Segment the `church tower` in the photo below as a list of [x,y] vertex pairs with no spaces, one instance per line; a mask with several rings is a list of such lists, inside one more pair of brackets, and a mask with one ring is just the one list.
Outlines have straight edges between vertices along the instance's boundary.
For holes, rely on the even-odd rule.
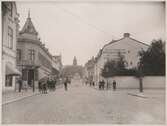
[[76,56],[74,56],[73,63],[74,66],[77,66],[77,61]]

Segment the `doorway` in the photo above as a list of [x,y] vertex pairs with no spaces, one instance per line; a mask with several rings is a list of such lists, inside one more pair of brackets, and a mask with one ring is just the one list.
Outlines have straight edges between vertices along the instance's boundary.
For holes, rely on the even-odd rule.
[[33,86],[34,80],[34,70],[29,70],[28,73],[28,84],[31,88]]

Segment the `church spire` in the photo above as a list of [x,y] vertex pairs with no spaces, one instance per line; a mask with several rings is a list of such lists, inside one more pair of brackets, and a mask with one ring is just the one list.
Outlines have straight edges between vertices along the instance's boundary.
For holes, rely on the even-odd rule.
[[28,14],[28,18],[30,18],[30,10],[29,8]]
[[74,56],[73,63],[74,66],[77,66],[77,61],[76,56]]

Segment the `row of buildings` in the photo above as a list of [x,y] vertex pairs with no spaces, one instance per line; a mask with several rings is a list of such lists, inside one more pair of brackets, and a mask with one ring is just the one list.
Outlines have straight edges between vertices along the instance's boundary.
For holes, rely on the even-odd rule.
[[38,85],[37,84],[39,79],[40,79],[47,76],[57,77],[61,71],[62,68],[61,55],[59,55],[53,56],[45,46],[45,45],[40,39],[38,36],[38,33],[35,28],[33,24],[29,12],[25,23],[20,32],[19,29],[19,15],[17,11],[17,7],[15,2],[2,2],[2,77],[3,91],[9,90],[13,90],[17,88],[16,81],[16,76],[21,76],[24,83],[30,87]]
[[95,81],[93,82],[98,83],[100,79],[102,79],[101,73],[103,68],[104,68],[105,63],[110,60],[118,60],[120,54],[125,58],[123,59],[127,62],[125,64],[126,68],[130,69],[131,68],[135,68],[138,66],[139,60],[139,56],[138,52],[142,50],[147,50],[149,46],[150,45],[148,45],[144,43],[134,39],[131,36],[130,38],[130,33],[124,33],[122,38],[118,40],[113,40],[107,44],[103,46],[103,48],[99,50],[99,51],[96,57],[89,60],[85,65],[85,76],[91,81]]

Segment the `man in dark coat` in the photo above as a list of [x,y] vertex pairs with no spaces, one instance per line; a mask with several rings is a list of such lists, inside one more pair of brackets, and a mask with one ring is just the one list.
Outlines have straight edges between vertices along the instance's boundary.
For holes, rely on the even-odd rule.
[[115,92],[116,88],[116,81],[114,79],[113,84],[113,89]]
[[103,79],[101,82],[101,86],[104,91],[105,82]]
[[38,83],[38,87],[40,94],[42,90],[42,84],[40,80]]
[[64,86],[66,91],[68,90],[67,84],[68,86],[69,80],[67,76],[64,82]]
[[21,92],[23,82],[22,84],[22,81],[21,76],[18,80],[19,88],[19,92]]

